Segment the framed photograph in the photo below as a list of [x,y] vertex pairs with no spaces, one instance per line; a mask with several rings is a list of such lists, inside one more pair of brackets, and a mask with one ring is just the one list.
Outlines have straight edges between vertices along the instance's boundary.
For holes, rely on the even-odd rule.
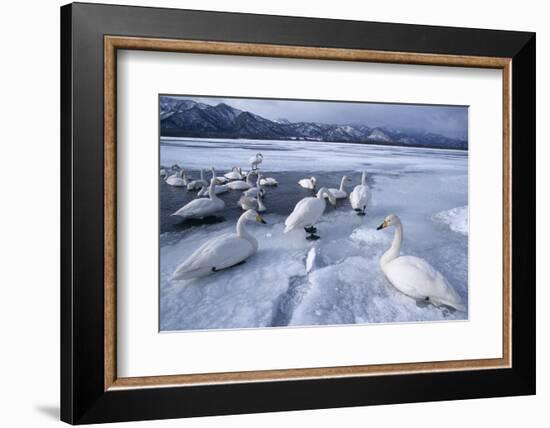
[[86,4],[61,7],[62,151],[61,416],[64,421],[75,424],[535,394],[535,37],[533,33]]

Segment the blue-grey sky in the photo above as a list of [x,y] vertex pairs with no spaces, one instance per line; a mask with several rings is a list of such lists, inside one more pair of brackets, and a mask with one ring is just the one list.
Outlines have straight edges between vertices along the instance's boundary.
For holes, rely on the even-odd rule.
[[361,124],[373,127],[382,126],[388,126],[394,128],[404,128],[417,129],[444,135],[453,138],[467,138],[468,130],[468,108],[464,106],[451,106],[404,104],[362,103],[266,99],[236,98],[209,97],[182,97],[206,104],[215,105],[223,102],[235,108],[254,113],[271,120],[285,118],[292,122],[317,122],[331,124]]

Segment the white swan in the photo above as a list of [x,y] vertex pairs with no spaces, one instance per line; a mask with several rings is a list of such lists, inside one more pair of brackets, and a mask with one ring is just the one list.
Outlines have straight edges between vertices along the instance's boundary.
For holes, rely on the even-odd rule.
[[248,210],[240,216],[236,226],[236,233],[226,234],[216,237],[206,242],[202,245],[186,260],[176,268],[171,278],[173,280],[181,280],[202,277],[243,263],[248,258],[257,252],[258,248],[258,241],[245,229],[245,223],[249,221],[253,221],[265,223],[261,216],[254,210]]
[[261,194],[259,194],[255,197],[242,195],[238,202],[243,210],[254,209],[259,212],[265,212],[267,208],[263,202]]
[[271,177],[262,177],[261,181],[260,179],[260,184],[263,186],[276,186],[278,185],[278,181],[275,178]]
[[201,169],[200,174],[200,178],[201,179],[192,181],[187,184],[187,190],[198,190],[204,186],[208,186],[208,182],[204,179],[204,171],[205,170]]
[[249,174],[246,179],[246,181],[240,180],[228,182],[227,185],[230,189],[235,190],[246,190],[252,187],[252,183],[251,179],[253,174]]
[[316,178],[312,176],[312,177],[299,180],[298,183],[301,187],[314,190],[317,182]]
[[187,184],[187,180],[185,177],[185,172],[184,170],[180,170],[180,171],[166,178],[165,182],[169,185],[171,186],[178,187],[185,187]]
[[354,188],[349,197],[352,208],[356,211],[357,215],[361,216],[365,216],[365,211],[368,203],[369,195],[369,188],[367,184],[366,176],[366,172],[362,173],[361,183]]
[[391,226],[396,228],[392,245],[383,255],[380,260],[381,269],[391,284],[401,292],[408,296],[418,300],[428,301],[437,306],[442,305],[450,306],[460,311],[466,312],[466,308],[458,294],[442,274],[433,267],[424,259],[413,256],[400,256],[400,250],[402,242],[403,229],[402,224],[398,216],[391,213],[377,229],[378,230]]
[[319,236],[315,235],[317,231],[314,225],[321,217],[325,209],[326,205],[325,196],[329,199],[330,203],[334,206],[336,205],[336,200],[330,191],[325,188],[321,188],[316,197],[308,197],[304,198],[297,203],[292,213],[286,218],[284,233],[286,233],[297,228],[304,228],[307,234],[306,239],[311,240],[319,239]]
[[160,177],[165,178],[169,175],[168,174],[165,168],[161,168],[160,171]]
[[257,169],[258,169],[259,164],[262,163],[263,159],[263,155],[261,153],[257,153],[257,154],[249,159],[249,163],[251,166],[251,170],[253,171]]
[[209,189],[209,198],[198,198],[188,203],[172,214],[174,216],[178,216],[184,219],[195,218],[203,218],[211,215],[225,207],[224,201],[218,198],[215,194],[214,188],[215,184],[215,177],[211,181]]
[[224,173],[224,177],[229,180],[241,180],[243,179],[242,170],[236,166],[231,169],[233,170],[229,172],[225,174]]
[[[224,193],[228,191],[229,191],[229,187],[226,185],[220,185],[216,184],[214,190],[214,192],[216,195]],[[208,195],[208,192],[209,186],[203,186],[201,189],[198,194],[199,197],[206,196]],[[212,166],[211,171],[212,177],[210,178],[215,178],[217,184],[220,182],[220,177],[217,177],[216,174],[215,170]],[[229,181],[222,177],[225,181]]]
[[341,180],[340,186],[339,189],[334,188],[330,188],[328,189],[333,195],[336,199],[342,199],[347,197],[347,193],[345,190],[345,182],[351,180],[346,176],[344,175]]
[[255,188],[254,186],[242,193],[246,196],[255,197],[259,194],[263,195],[265,194],[265,190],[261,184],[261,179],[264,177],[260,174],[258,174],[258,175]]

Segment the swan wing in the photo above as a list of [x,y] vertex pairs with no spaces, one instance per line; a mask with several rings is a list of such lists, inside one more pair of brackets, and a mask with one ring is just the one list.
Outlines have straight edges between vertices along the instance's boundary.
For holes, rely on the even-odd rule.
[[225,234],[210,240],[206,242],[201,246],[185,261],[177,267],[173,274],[172,279],[188,279],[207,275],[216,271],[224,269],[232,266],[243,261],[255,252],[254,248],[248,240],[241,238],[234,234]]
[[443,304],[455,307],[456,309],[465,310],[462,300],[458,294],[442,274],[424,259],[413,256],[401,256],[387,263],[383,268],[384,272],[392,284],[403,293],[417,299],[423,299],[428,298],[435,304]]
[[309,226],[317,222],[324,212],[325,206],[325,201],[315,197],[307,197],[297,203],[292,213],[287,218],[285,221],[285,233],[296,228]]

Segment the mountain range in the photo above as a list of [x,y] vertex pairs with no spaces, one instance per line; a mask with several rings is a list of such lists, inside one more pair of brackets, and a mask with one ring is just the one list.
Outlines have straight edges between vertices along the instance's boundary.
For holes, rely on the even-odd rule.
[[162,136],[206,138],[233,138],[248,139],[341,142],[439,148],[468,150],[467,140],[448,137],[422,130],[398,129],[386,126],[374,127],[362,124],[350,124],[346,125],[309,122],[291,122],[284,118],[271,120],[247,111],[240,110],[223,103],[213,106],[191,100],[163,96],[160,101],[160,123]]

